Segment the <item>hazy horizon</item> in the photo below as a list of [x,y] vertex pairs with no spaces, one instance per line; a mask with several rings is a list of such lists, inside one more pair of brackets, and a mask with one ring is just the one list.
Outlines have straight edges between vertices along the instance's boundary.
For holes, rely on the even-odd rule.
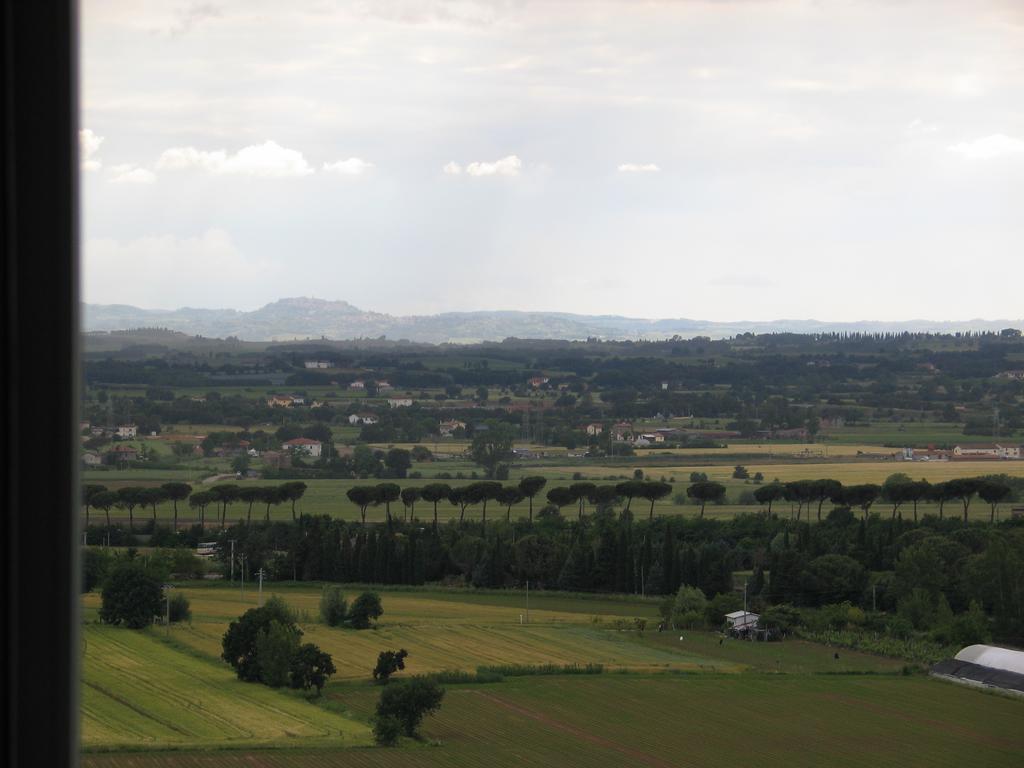
[[304,2],[127,3],[113,0],[81,5],[83,300],[155,308],[258,308],[282,296],[338,295],[359,308],[399,315],[498,310],[758,322],[788,318],[896,322],[930,318],[1013,318],[1019,314],[1024,220],[1014,204],[1024,194],[1024,7],[1008,0],[817,3],[810,0],[631,2]]

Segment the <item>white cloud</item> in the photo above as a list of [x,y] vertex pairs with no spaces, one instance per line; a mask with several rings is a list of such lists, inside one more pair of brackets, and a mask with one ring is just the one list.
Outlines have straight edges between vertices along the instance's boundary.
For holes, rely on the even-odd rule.
[[624,163],[617,167],[618,171],[626,173],[641,173],[660,172],[660,167],[653,163],[640,164],[632,163]]
[[352,157],[345,160],[339,161],[332,163],[324,163],[323,167],[323,171],[335,173],[342,175],[361,175],[373,169],[375,164],[363,160],[359,158]]
[[516,155],[511,155],[492,162],[472,162],[466,166],[466,173],[471,176],[490,176],[494,175],[511,176],[517,176],[521,170],[522,164],[520,159]]
[[1024,153],[1024,140],[1011,137],[1004,134],[995,134],[973,141],[963,142],[947,147],[948,151],[957,153],[968,159],[990,159],[1007,155]]
[[443,173],[450,175],[460,175],[462,172],[462,167],[456,162],[453,161],[446,164],[443,168]]
[[152,171],[130,164],[122,164],[110,168],[113,175],[110,180],[113,183],[151,184],[155,182],[157,177]]
[[81,169],[85,171],[92,171],[99,170],[102,165],[101,159],[93,157],[98,151],[104,140],[104,137],[99,136],[89,129],[83,129],[79,131],[80,153]]
[[207,151],[199,150],[193,147],[176,147],[164,151],[157,162],[157,169],[180,170],[193,168],[216,174],[238,174],[269,178],[293,177],[311,175],[314,171],[299,151],[282,147],[271,139],[262,144],[248,146],[229,156],[225,150]]
[[193,237],[151,236],[125,241],[108,238],[94,238],[86,241],[83,250],[83,291],[85,300],[94,303],[126,303],[149,308],[163,308],[169,306],[219,307],[224,305],[223,287],[230,284],[250,296],[251,306],[259,306],[282,277],[283,271],[277,263],[249,259],[239,251],[225,231],[215,228]]

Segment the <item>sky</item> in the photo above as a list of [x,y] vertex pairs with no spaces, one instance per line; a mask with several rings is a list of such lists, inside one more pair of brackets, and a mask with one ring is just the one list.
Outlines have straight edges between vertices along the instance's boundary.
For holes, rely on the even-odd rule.
[[284,297],[312,296],[399,315],[503,309],[717,320],[952,320],[1024,318],[1024,3],[1017,0],[639,0],[267,2],[82,1],[81,155],[83,298],[90,303],[252,309]]

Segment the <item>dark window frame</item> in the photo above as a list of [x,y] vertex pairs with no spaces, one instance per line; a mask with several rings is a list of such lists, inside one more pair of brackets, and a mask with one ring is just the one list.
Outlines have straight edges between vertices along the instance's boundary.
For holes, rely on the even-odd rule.
[[2,120],[0,241],[3,245],[2,355],[5,369],[2,379],[0,427],[2,490],[4,630],[0,650],[4,715],[3,754],[11,766],[71,766],[79,764],[79,588],[77,434],[79,304],[78,271],[77,4],[68,0],[3,0],[0,29],[3,80],[0,116]]

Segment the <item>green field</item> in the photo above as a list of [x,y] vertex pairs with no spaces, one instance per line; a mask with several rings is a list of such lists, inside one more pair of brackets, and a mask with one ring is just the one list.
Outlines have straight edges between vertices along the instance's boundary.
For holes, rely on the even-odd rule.
[[[586,766],[635,765],[660,767],[723,765],[756,759],[756,765],[783,768],[794,766],[987,766],[1019,766],[1024,736],[1019,726],[1024,704],[923,678],[761,675],[652,677],[603,675],[598,677],[517,679],[490,686],[450,686],[440,714],[427,722],[423,730],[427,742],[391,749],[146,754],[87,755],[83,764],[92,767],[231,767],[253,766],[311,768],[331,766],[511,766],[534,765]],[[377,694],[372,688],[338,686],[328,693],[329,704],[369,717]]]
[[369,730],[365,725],[311,704],[298,696],[240,682],[225,664],[175,649],[152,631],[140,632],[86,624],[83,634],[82,743],[85,748],[162,747],[185,747],[272,746],[300,739],[307,745],[345,746],[369,743]]
[[[256,595],[224,586],[181,584],[194,610],[191,624],[133,632],[94,624],[97,595],[86,595],[82,721],[83,764],[97,767],[314,766],[717,765],[757,753],[757,763],[769,766],[1017,766],[1024,747],[1024,702],[899,672],[904,662],[843,649],[835,659],[834,649],[802,641],[761,644],[719,638],[714,632],[629,631],[633,617],[655,618],[656,601],[625,596],[530,595],[530,623],[525,625],[525,593],[434,589],[379,589],[385,612],[375,630],[357,631],[325,627],[317,619],[317,585],[267,585],[265,595],[278,594],[295,609],[306,637],[332,653],[339,671],[318,700],[239,681],[219,658],[220,638],[229,621],[256,603]],[[378,651],[401,646],[410,652],[405,675],[490,664],[605,664],[603,675],[508,677],[499,683],[450,685],[440,715],[425,722],[422,741],[405,741],[399,749],[339,748],[365,745],[378,689],[368,679]]]

